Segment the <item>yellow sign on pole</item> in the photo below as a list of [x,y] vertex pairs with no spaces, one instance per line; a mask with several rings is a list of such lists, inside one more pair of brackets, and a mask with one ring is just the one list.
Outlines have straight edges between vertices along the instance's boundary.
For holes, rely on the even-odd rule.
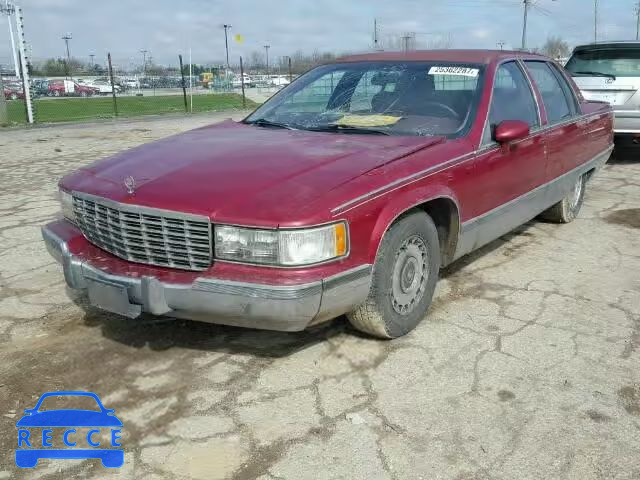
[[235,34],[234,37],[234,39],[237,43],[242,44],[244,40],[244,39],[243,35],[239,34]]

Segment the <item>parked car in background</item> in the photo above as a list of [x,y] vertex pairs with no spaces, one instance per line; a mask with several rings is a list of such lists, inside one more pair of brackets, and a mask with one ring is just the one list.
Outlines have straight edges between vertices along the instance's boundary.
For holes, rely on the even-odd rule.
[[269,78],[269,84],[273,86],[285,86],[289,84],[290,83],[288,78],[284,76],[273,76]]
[[74,82],[73,87],[73,92],[70,94],[83,97],[88,97],[100,94],[100,89],[94,86],[90,85],[85,85],[79,84]]
[[60,96],[76,96],[87,97],[99,94],[99,89],[91,86],[78,83],[71,80],[53,80],[48,82],[48,87],[47,87],[49,96],[59,97]]
[[45,79],[38,78],[31,81],[31,87],[33,95],[38,96],[47,96],[49,93],[48,85],[49,87],[49,80]]
[[94,80],[88,81],[85,84],[86,86],[91,87],[97,90],[99,94],[111,94],[115,88],[116,93],[118,93],[123,89],[119,85],[115,84],[113,88],[112,87],[109,79],[99,78]]
[[616,144],[621,147],[636,145],[640,146],[640,41],[629,41],[627,42],[601,42],[576,47],[566,65],[566,69],[571,73],[586,99],[606,102],[612,105],[615,115],[615,122]]
[[71,288],[86,289],[92,305],[135,319],[141,312],[249,327],[294,331],[346,314],[354,327],[375,337],[394,338],[409,332],[425,317],[441,268],[541,214],[559,224],[572,221],[580,211],[587,182],[611,155],[613,138],[613,112],[607,103],[585,101],[564,71],[544,56],[518,52],[466,50],[373,53],[342,58],[309,71],[238,124],[231,120],[153,142],[89,165],[63,178],[59,183],[63,218],[42,228],[47,249],[63,265],[66,282]]
[[128,78],[130,79],[125,79],[121,80],[121,83],[124,88],[131,89],[135,89],[140,88],[140,84],[139,80]]
[[4,95],[7,100],[11,100],[24,99],[25,97],[24,92],[21,87],[17,88],[13,86],[5,86],[4,89]]

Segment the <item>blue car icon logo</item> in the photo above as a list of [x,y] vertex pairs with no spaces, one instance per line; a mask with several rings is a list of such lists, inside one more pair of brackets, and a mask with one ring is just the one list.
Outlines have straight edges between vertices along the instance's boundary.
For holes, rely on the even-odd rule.
[[[34,408],[25,410],[25,415],[17,422],[18,434],[18,447],[15,452],[15,461],[17,466],[23,468],[34,468],[40,458],[59,459],[100,459],[103,466],[113,468],[121,467],[124,461],[124,454],[120,444],[122,422],[114,414],[114,410],[105,408],[98,396],[93,392],[73,391],[46,392],[39,399]],[[98,408],[94,410],[76,409],[65,409],[41,410],[43,401],[50,397],[67,397],[71,398],[86,397],[94,399]],[[104,430],[108,430],[110,442],[107,444],[112,448],[104,448],[98,436],[105,433]],[[65,430],[61,435],[57,435],[54,443],[54,429]],[[88,448],[73,448],[86,442]],[[86,434],[79,432],[78,429],[88,430]],[[39,436],[34,428],[42,429]],[[63,445],[56,445],[61,438]]]

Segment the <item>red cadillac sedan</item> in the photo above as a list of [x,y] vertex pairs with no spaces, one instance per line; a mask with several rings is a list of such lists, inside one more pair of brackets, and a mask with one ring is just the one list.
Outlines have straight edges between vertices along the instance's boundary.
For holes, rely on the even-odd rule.
[[241,122],[227,121],[149,143],[79,169],[59,181],[63,218],[42,228],[49,252],[62,263],[66,281],[71,288],[86,289],[92,305],[135,319],[143,312],[248,327],[293,331],[345,314],[356,329],[381,338],[396,338],[412,330],[426,315],[441,268],[537,216],[559,223],[572,221],[579,212],[588,180],[607,160],[613,148],[612,109],[604,102],[586,102],[564,70],[546,57],[518,52],[469,50],[371,54],[351,56],[314,68],[280,91]]

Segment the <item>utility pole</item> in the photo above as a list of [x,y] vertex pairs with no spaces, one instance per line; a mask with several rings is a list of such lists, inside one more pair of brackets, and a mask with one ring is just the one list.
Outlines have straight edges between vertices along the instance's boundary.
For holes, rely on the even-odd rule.
[[233,26],[230,24],[224,24],[223,27],[224,28],[225,40],[226,61],[226,66],[228,71],[230,68],[229,59],[228,38],[228,30]]
[[413,38],[411,34],[405,34],[405,35],[401,37],[403,41],[403,49],[405,52],[409,51],[409,40]]
[[266,56],[266,69],[267,81],[268,83],[269,67],[269,53],[270,45],[266,44],[268,45],[264,45]]
[[67,57],[66,66],[65,70],[66,78],[70,78],[70,55],[69,42],[72,38],[71,32],[61,37],[65,42],[66,48],[66,53]]
[[530,0],[524,0],[524,9],[523,26],[522,39],[521,48],[522,50],[526,50],[527,46],[527,27],[528,11],[530,3]]
[[67,61],[70,62],[70,53],[69,42],[72,38],[72,34],[70,33],[67,34],[62,37],[62,38],[65,42],[66,47]]
[[594,43],[597,42],[598,38],[598,29],[597,31],[598,23],[598,0],[594,0]]
[[12,52],[15,75],[17,78],[21,78],[20,74],[20,70],[17,53],[14,36],[12,24],[12,17],[15,13],[15,6],[7,0],[5,0],[5,5],[3,6],[0,5],[0,13],[7,15],[9,30],[10,39]]

